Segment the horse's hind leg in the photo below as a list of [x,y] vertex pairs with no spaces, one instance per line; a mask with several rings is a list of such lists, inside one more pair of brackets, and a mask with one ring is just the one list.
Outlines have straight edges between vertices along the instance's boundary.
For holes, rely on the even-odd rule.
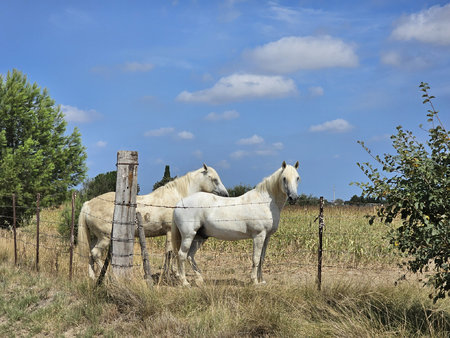
[[185,263],[193,240],[196,234],[197,233],[193,232],[185,236],[184,237],[182,233],[182,237],[180,249],[178,255],[179,273],[181,281],[183,286],[190,286],[190,285],[186,278]]
[[198,235],[196,235],[192,243],[188,253],[188,259],[196,275],[196,281],[197,285],[201,285],[204,281],[199,268],[198,267],[194,257],[197,251],[202,245],[206,240],[208,238]]

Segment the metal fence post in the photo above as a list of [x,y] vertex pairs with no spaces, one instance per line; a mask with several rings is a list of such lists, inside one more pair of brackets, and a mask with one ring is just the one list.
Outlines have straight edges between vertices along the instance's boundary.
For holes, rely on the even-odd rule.
[[16,224],[16,196],[14,192],[12,195],[13,213],[13,226],[14,244],[14,261],[15,267],[17,264],[17,243]]
[[321,290],[322,278],[322,251],[323,241],[322,243],[323,237],[324,218],[323,211],[323,204],[324,206],[323,196],[320,197],[319,218],[319,234],[318,255],[318,267],[317,284],[319,292]]
[[70,245],[70,250],[69,271],[69,279],[72,280],[73,270],[73,260],[74,240],[74,228],[75,208],[75,202],[76,194],[73,190],[72,194],[71,207],[71,224]]
[[40,216],[40,193],[37,193],[36,210],[36,259],[35,266],[37,271],[39,271],[39,236]]

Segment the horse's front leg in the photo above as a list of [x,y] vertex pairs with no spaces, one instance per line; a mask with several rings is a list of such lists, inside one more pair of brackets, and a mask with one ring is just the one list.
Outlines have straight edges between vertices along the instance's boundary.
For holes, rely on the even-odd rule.
[[94,271],[94,261],[98,266],[99,270],[101,270],[103,266],[103,263],[101,259],[102,254],[106,248],[110,245],[110,239],[107,237],[105,237],[101,239],[97,241],[97,242],[91,251],[90,264],[89,274],[91,278],[95,279],[96,275]]
[[266,283],[263,278],[262,275],[262,267],[264,262],[266,251],[270,237],[270,235],[267,235],[264,241],[259,264],[257,274],[257,278],[259,283]]
[[163,274],[161,275],[168,276],[173,254],[172,244],[171,237],[171,231],[169,230],[166,234],[165,253],[163,267]]
[[261,261],[261,256],[266,236],[266,232],[261,232],[253,238],[253,261],[251,277],[253,284],[259,284],[258,278],[258,274]]

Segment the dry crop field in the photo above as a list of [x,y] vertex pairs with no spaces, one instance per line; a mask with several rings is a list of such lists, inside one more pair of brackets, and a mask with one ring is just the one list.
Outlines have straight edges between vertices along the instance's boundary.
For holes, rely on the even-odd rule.
[[[61,209],[44,210],[41,215],[40,232],[39,272],[35,272],[36,238],[36,221],[18,230],[18,266],[14,267],[13,244],[10,231],[1,229],[0,244],[0,334],[11,336],[33,335],[92,336],[152,335],[159,336],[356,336],[426,336],[447,337],[450,330],[450,301],[444,300],[434,304],[428,297],[430,290],[423,288],[417,277],[406,274],[406,280],[400,281],[406,271],[397,265],[404,259],[390,244],[386,236],[388,229],[381,223],[368,224],[366,216],[375,213],[374,207],[326,207],[323,241],[322,291],[316,288],[318,231],[318,207],[288,207],[284,208],[278,232],[270,239],[263,272],[268,285],[253,287],[250,283],[252,241],[228,242],[209,239],[195,256],[205,279],[205,286],[188,289],[173,286],[163,281],[156,287],[149,289],[144,282],[139,244],[135,245],[134,278],[126,285],[119,285],[109,280],[98,289],[87,278],[87,261],[75,252],[73,281],[69,281],[69,244],[60,237],[56,229],[60,219]],[[147,244],[153,276],[156,282],[163,262],[164,238],[147,239]],[[193,279],[193,274],[188,275],[188,279]]]

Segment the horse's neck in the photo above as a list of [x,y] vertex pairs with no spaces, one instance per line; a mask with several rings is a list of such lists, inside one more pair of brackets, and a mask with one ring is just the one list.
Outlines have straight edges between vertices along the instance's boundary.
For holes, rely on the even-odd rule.
[[199,191],[200,191],[198,184],[196,181],[194,176],[195,172],[190,172],[174,181],[173,182],[173,188],[175,188],[180,196],[182,198],[186,197],[190,195]]
[[287,196],[280,188],[278,182],[280,173],[282,172],[278,171],[271,176],[265,179],[258,185],[257,189],[261,191],[266,191],[269,196],[271,200],[273,200],[280,211],[283,207],[287,200]]
[[170,200],[177,201],[181,198],[188,196],[190,192],[189,185],[190,180],[189,173],[185,175],[167,183],[167,184],[157,189],[153,192],[147,195],[144,195],[142,198],[147,201],[148,200],[152,201],[156,199],[156,200],[163,199],[167,201],[172,201]]
[[191,173],[189,173],[185,175],[179,178],[178,178],[176,182],[174,181],[173,180],[174,184],[173,188],[175,188],[180,196],[182,198],[186,197],[191,194],[191,184],[192,186],[191,179]]

